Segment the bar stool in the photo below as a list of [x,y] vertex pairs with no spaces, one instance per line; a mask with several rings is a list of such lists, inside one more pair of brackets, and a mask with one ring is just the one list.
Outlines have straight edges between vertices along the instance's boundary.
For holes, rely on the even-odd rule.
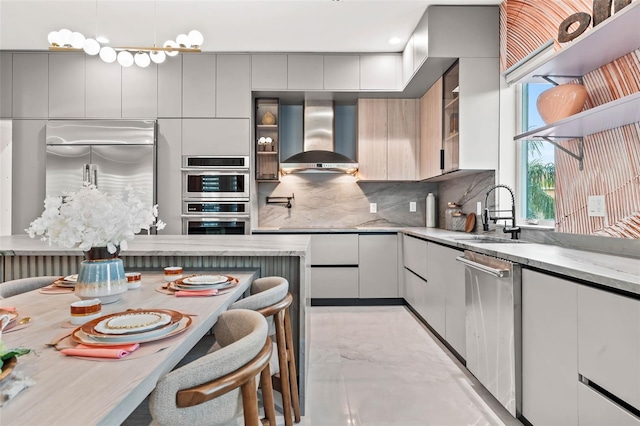
[[259,426],[259,421],[256,381],[256,376],[260,376],[266,419],[263,423],[272,426],[276,425],[275,413],[271,383],[270,360],[272,356],[272,343],[268,335],[268,327],[264,317],[251,310],[235,310],[222,313],[214,327],[220,349],[168,373],[158,381],[156,388],[150,395],[149,406],[154,425],[212,425],[225,425],[244,415],[244,424],[250,426]]
[[288,292],[289,284],[285,278],[273,276],[256,279],[252,284],[250,291],[251,295],[232,304],[229,309],[252,309],[264,315],[269,322],[269,333],[271,337],[275,335],[276,345],[274,352],[277,356],[277,362],[271,368],[273,388],[282,394],[284,417],[286,426],[291,426],[293,416],[296,424],[300,422],[300,409],[294,351],[289,308],[293,300],[292,295]]

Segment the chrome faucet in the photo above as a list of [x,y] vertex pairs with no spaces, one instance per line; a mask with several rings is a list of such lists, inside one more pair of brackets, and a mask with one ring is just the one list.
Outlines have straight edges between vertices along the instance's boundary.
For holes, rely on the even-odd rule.
[[[511,227],[504,225],[503,232],[511,234],[511,239],[518,239],[521,229],[516,226],[515,199],[513,191],[509,186],[501,184],[493,186],[487,191],[485,201],[485,207],[482,219],[484,231],[489,231],[489,220],[493,220],[494,224],[499,220],[511,220]],[[499,188],[505,188],[510,192],[512,203],[511,210],[489,210],[488,205],[488,198],[491,192]],[[511,212],[511,216],[491,216],[492,213],[510,212]]]

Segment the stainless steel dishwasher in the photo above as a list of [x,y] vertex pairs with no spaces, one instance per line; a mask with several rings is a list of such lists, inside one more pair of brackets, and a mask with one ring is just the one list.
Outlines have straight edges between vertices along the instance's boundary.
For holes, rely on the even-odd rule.
[[513,416],[520,416],[521,406],[521,272],[520,265],[504,260],[469,251],[456,259],[465,264],[466,336],[466,367]]

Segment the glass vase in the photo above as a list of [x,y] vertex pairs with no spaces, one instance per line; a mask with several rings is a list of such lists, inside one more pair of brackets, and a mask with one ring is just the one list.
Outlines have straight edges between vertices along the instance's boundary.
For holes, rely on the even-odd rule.
[[77,281],[74,292],[76,296],[82,299],[92,299],[97,298],[101,300],[102,304],[107,304],[115,302],[120,299],[120,295],[128,290],[122,259],[118,259],[119,249],[114,253],[109,253],[106,247],[94,247],[84,253],[85,260],[82,261],[79,269]]

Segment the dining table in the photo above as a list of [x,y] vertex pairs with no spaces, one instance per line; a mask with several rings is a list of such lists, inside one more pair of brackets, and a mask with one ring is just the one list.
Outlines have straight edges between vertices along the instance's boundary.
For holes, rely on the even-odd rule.
[[20,371],[35,383],[20,392],[0,408],[0,424],[4,426],[15,425],[116,425],[122,423],[153,390],[161,377],[172,370],[196,344],[215,324],[219,315],[248,290],[252,281],[259,276],[259,270],[198,271],[185,269],[183,274],[213,274],[228,275],[238,279],[238,285],[213,296],[178,297],[162,288],[166,285],[162,270],[142,271],[142,284],[139,288],[127,290],[116,302],[102,305],[102,314],[106,315],[131,310],[165,309],[179,312],[191,319],[190,325],[180,333],[165,339],[141,344],[139,351],[145,347],[159,349],[138,357],[130,355],[120,359],[85,358],[64,355],[59,349],[49,344],[56,338],[72,332],[79,326],[70,325],[70,304],[80,299],[72,292],[51,292],[36,290],[0,300],[0,307],[14,307],[19,314],[19,318],[30,317],[31,321],[25,326],[2,335],[2,339],[8,348],[23,347],[31,349],[31,353],[19,357],[14,372]]

